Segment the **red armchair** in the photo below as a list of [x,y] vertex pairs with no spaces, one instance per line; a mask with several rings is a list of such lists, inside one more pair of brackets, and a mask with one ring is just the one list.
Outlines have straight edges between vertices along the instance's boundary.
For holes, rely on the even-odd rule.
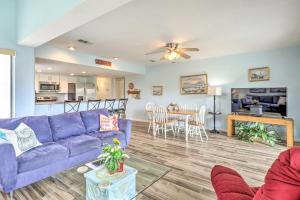
[[300,147],[296,147],[285,151],[281,153],[277,159],[275,160],[270,169],[269,169],[265,178],[265,184],[260,187],[250,187],[239,174],[235,171],[226,167],[221,166],[217,165],[213,168],[211,174],[211,178],[212,184],[217,194],[218,200],[300,200]]

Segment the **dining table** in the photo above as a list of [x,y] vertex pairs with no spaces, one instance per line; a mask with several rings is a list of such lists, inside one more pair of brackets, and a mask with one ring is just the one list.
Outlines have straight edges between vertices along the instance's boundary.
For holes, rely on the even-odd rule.
[[178,116],[183,118],[184,119],[185,127],[185,138],[186,142],[188,141],[189,129],[189,121],[191,118],[193,116],[197,114],[197,111],[168,111],[168,114],[172,116]]

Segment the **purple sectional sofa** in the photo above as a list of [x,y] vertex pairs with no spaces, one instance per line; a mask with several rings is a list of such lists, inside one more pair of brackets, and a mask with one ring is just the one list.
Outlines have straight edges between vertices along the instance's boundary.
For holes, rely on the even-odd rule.
[[123,148],[127,147],[130,141],[131,131],[131,121],[123,119],[119,119],[119,127],[120,131],[103,132],[99,132],[99,115],[102,114],[108,115],[108,111],[104,109],[98,109],[100,110],[86,111],[75,113],[63,114],[52,116],[36,116],[12,119],[0,119],[0,128],[13,130],[22,122],[31,127],[35,132],[39,140],[43,145],[35,148],[24,153],[17,157],[11,144],[1,140],[0,145],[0,191],[8,193],[48,177],[62,171],[93,160],[101,153],[102,147],[106,144],[112,144],[113,138],[117,138],[122,142]]

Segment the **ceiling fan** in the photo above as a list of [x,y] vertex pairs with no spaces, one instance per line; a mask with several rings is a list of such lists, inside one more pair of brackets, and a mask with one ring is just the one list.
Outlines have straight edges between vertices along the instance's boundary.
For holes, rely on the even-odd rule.
[[178,43],[167,43],[166,45],[158,49],[151,52],[144,54],[147,55],[153,54],[160,53],[164,52],[164,55],[159,59],[162,60],[172,60],[177,59],[181,57],[185,59],[189,59],[192,57],[185,52],[189,51],[193,52],[197,52],[200,50],[197,48],[181,48]]

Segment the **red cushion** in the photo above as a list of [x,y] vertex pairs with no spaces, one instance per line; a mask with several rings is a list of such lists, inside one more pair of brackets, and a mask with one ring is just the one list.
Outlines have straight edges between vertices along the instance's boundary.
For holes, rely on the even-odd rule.
[[235,171],[226,167],[216,165],[212,170],[211,174],[211,178],[213,186],[217,194],[218,198],[218,200],[252,200],[254,196],[254,192],[252,190],[239,174]]
[[256,194],[253,200],[300,200],[300,147],[296,147],[283,152],[282,152],[277,159],[273,164],[269,170],[265,178],[265,183]]

